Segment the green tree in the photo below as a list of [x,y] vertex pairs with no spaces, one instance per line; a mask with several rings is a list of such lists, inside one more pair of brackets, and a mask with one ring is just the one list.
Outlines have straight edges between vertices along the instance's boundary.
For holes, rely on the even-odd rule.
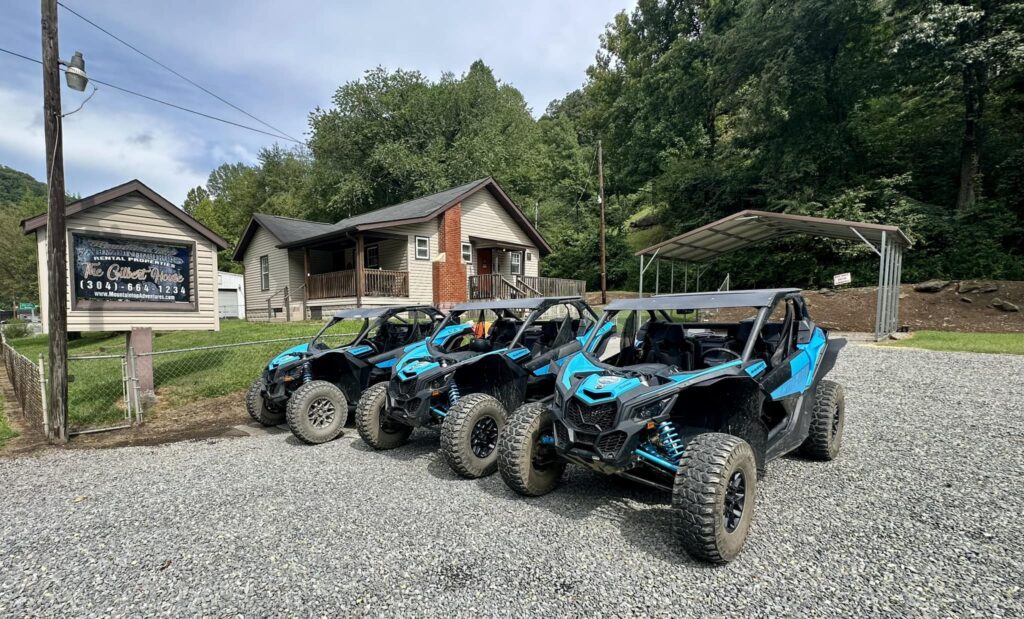
[[335,220],[444,189],[482,177],[493,176],[515,197],[527,196],[534,188],[538,159],[539,132],[520,92],[513,87],[499,82],[484,63],[477,60],[461,78],[447,73],[434,83],[415,72],[372,69],[362,79],[342,85],[335,94],[332,109],[316,109],[310,116],[313,162],[312,189],[318,218]]

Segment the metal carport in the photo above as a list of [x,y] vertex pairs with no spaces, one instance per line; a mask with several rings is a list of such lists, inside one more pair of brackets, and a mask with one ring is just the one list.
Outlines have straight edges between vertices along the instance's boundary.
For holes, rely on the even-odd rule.
[[[709,263],[729,253],[767,241],[797,234],[864,242],[880,257],[875,326],[875,337],[880,340],[885,338],[898,329],[899,292],[903,251],[912,244],[909,238],[896,226],[751,210],[744,210],[636,252],[640,259],[640,275],[639,294],[644,295],[644,275],[652,263],[656,264],[655,295],[660,292],[660,261],[671,260],[672,268],[670,291],[675,292],[675,263],[685,263],[684,290],[689,288],[689,264]],[[696,275],[698,290],[701,272],[699,265]]]

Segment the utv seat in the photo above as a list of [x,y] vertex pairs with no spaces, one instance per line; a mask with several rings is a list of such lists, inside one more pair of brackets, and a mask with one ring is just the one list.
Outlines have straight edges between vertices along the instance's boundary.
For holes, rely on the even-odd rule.
[[493,349],[500,348],[508,345],[515,338],[519,325],[513,320],[509,318],[502,318],[495,321],[492,326],[487,338],[492,344]]
[[623,366],[623,369],[647,375],[657,374],[664,371],[669,368],[665,364],[655,363],[640,363],[631,365]]
[[531,355],[536,356],[545,352],[550,349],[558,335],[559,329],[559,325],[554,322],[547,322],[542,324],[540,337],[538,337],[531,347]]
[[693,362],[694,344],[686,339],[683,325],[660,323],[652,323],[649,333],[651,345],[648,353],[645,357],[645,362],[677,367],[683,370],[693,369]]

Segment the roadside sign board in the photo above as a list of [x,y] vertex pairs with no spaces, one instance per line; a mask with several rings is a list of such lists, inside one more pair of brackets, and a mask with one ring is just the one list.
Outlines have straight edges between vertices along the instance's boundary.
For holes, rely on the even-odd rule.
[[27,303],[23,302],[18,304],[18,310],[23,311],[34,311],[38,309],[38,305],[31,303]]
[[834,275],[833,280],[834,286],[837,286],[846,284],[850,284],[852,280],[851,273],[847,272]]

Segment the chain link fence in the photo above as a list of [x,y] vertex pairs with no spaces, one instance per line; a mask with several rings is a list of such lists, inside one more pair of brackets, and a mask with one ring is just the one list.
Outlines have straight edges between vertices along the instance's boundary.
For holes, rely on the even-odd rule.
[[24,416],[29,423],[37,425],[45,434],[48,430],[48,420],[46,412],[45,383],[45,373],[41,357],[36,363],[17,351],[9,343],[1,330],[0,333],[0,345],[2,352],[4,366],[7,376],[11,383],[17,400]]
[[[269,361],[287,349],[309,343],[310,336],[294,337],[158,351],[148,353],[69,355],[68,426],[71,435],[127,428],[142,422],[147,414],[176,408],[186,404],[243,392],[259,376]],[[15,350],[4,340],[3,345],[4,365],[26,416],[45,432],[48,421],[45,417],[43,379],[46,375],[43,359],[34,362]],[[333,347],[347,344],[356,333],[326,334],[325,343]],[[153,389],[149,390],[142,382],[148,366],[152,368]]]

